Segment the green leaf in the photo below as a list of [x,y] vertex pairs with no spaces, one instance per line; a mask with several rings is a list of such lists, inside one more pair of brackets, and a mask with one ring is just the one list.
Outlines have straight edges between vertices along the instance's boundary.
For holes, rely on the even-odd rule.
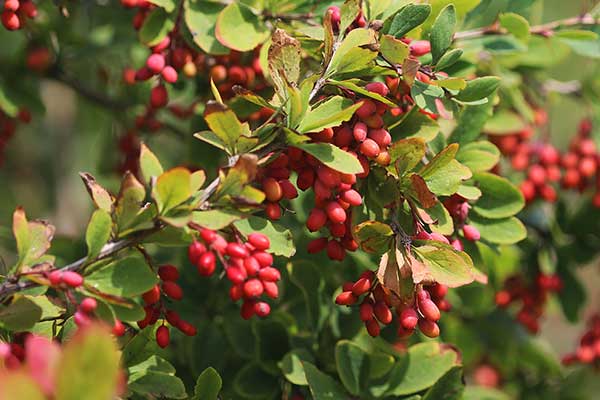
[[217,400],[222,387],[222,380],[220,376],[214,368],[210,367],[204,370],[197,379],[192,400]]
[[269,37],[269,29],[249,7],[242,3],[235,2],[230,4],[221,11],[217,18],[215,31],[215,35],[219,42],[225,46],[234,50],[241,51],[249,51],[261,44]]
[[220,230],[230,225],[237,220],[244,218],[244,214],[234,210],[218,209],[202,211],[194,211],[192,214],[192,221],[197,224],[205,228],[215,230]]
[[139,295],[147,291],[159,281],[156,275],[146,263],[144,259],[138,256],[130,256],[110,263],[106,266],[99,270],[94,272],[85,278],[85,284],[90,286],[104,293],[124,297],[131,297]]
[[365,97],[368,97],[388,105],[392,107],[396,107],[396,104],[392,102],[386,98],[377,93],[369,91],[357,85],[351,80],[342,81],[338,81],[331,79],[326,83],[351,90],[356,94],[359,94]]
[[432,207],[426,210],[427,214],[437,223],[429,225],[432,231],[440,233],[444,235],[451,235],[454,231],[454,226],[453,221],[448,211],[442,204],[438,202]]
[[164,172],[162,167],[158,159],[154,153],[142,142],[140,150],[140,168],[146,183],[150,182],[151,178],[160,176]]
[[473,211],[482,216],[488,218],[505,218],[517,214],[524,206],[524,199],[519,189],[517,188],[506,179],[490,173],[479,173],[474,176],[475,181],[477,181],[482,192],[482,197],[473,205]]
[[301,133],[314,132],[318,132],[326,128],[339,126],[343,122],[350,120],[356,111],[361,105],[361,103],[355,103],[350,99],[340,96],[334,96],[308,111],[296,130]]
[[112,230],[112,220],[110,214],[103,210],[97,209],[92,215],[86,231],[86,242],[88,249],[88,259],[92,259],[98,255],[103,247],[109,240]]
[[178,167],[167,171],[160,175],[156,181],[156,185],[153,191],[153,196],[156,202],[160,214],[164,215],[170,210],[181,204],[190,198],[191,194],[191,174],[189,170],[183,167]]
[[290,351],[286,354],[280,363],[281,370],[287,380],[296,385],[306,386],[308,383],[304,370],[303,362],[314,362],[314,357],[307,351],[301,348]]
[[346,0],[343,4],[340,9],[340,17],[339,32],[345,32],[347,28],[351,25],[358,15],[361,10],[361,0]]
[[255,216],[249,216],[251,217],[234,222],[235,227],[245,236],[247,236],[254,232],[258,232],[263,234],[269,238],[271,246],[268,251],[274,254],[285,257],[292,257],[296,252],[291,231],[282,226],[263,218]]
[[493,106],[493,101],[487,101],[486,103],[479,105],[467,105],[460,114],[457,119],[457,126],[452,132],[448,140],[449,142],[462,144],[472,142],[481,135],[484,126],[492,114]]
[[94,326],[87,328],[84,332],[76,334],[74,338],[65,345],[62,359],[57,369],[58,373],[55,396],[56,400],[81,400],[84,393],[86,400],[104,400],[113,398],[116,393],[120,375],[119,368],[119,354],[116,347],[116,343],[110,335],[104,328]]
[[419,247],[413,248],[421,263],[414,263],[411,266],[414,283],[434,281],[452,287],[458,287],[473,282],[474,278],[473,271],[473,264],[471,260],[465,253],[456,251],[450,246],[429,245],[431,241],[427,241],[427,245]]
[[411,171],[419,164],[425,155],[426,149],[425,141],[419,138],[407,138],[409,139],[404,139],[394,142],[390,147],[388,151],[390,156],[391,162],[387,170],[395,170],[398,176],[402,176]]
[[25,212],[21,207],[17,207],[13,214],[13,234],[17,242],[18,260],[17,267],[30,264],[43,256],[50,247],[55,230],[53,226],[43,221],[28,221]]
[[233,386],[236,393],[243,398],[260,400],[261,399],[273,398],[275,393],[279,391],[277,378],[268,374],[260,368],[259,364],[255,363],[248,363],[236,374]]
[[411,89],[411,94],[417,106],[422,109],[432,113],[438,113],[436,102],[436,99],[440,99],[444,97],[444,91],[441,87],[429,84],[424,83],[416,79]]
[[467,385],[465,389],[464,394],[461,400],[510,400],[512,397],[505,393],[497,389],[488,387],[479,386]]
[[[365,49],[358,49],[358,47],[376,43],[375,31],[369,29],[360,28],[351,30],[336,50],[332,58],[327,71],[326,76],[330,76],[337,72],[337,73],[349,70],[347,66],[354,64],[355,60],[370,53],[378,54],[375,52],[371,52]],[[361,65],[366,65],[370,60],[366,59]],[[362,52],[356,50],[363,50]],[[366,58],[369,58],[368,54]]]
[[136,179],[134,175],[129,172],[124,175],[119,194],[116,200],[114,217],[120,233],[134,225],[137,220],[144,212],[142,205],[146,195],[144,186]]
[[447,52],[440,58],[435,67],[435,71],[442,71],[447,68],[455,64],[461,57],[463,53],[462,49],[457,48],[451,50]]
[[347,340],[343,340],[336,343],[335,355],[337,370],[341,380],[346,389],[353,395],[358,395],[366,385],[366,381],[369,374],[369,358],[367,353],[357,345]]
[[462,400],[465,387],[463,380],[463,371],[461,366],[454,366],[443,376],[427,391],[423,397],[423,400]]
[[488,242],[496,244],[514,244],[526,238],[527,234],[527,230],[521,221],[515,217],[502,218],[498,219],[489,219],[479,216],[476,214],[471,214],[468,223],[478,229],[483,239]]
[[113,199],[109,192],[98,184],[95,179],[91,174],[85,173],[80,173],[80,177],[81,177],[85,185],[87,190],[95,204],[98,208],[111,213],[113,203]]
[[5,373],[2,378],[2,385],[0,385],[0,398],[5,399],[44,400],[48,398],[43,394],[36,381],[34,381],[32,376],[25,371],[18,372],[14,371],[11,373]]
[[306,311],[306,316],[304,320],[307,321],[308,328],[316,332],[323,321],[325,314],[328,314],[327,309],[322,307],[321,298],[324,286],[323,278],[315,264],[311,262],[295,260],[287,266],[290,281],[301,291]]
[[458,356],[456,352],[449,348],[443,348],[439,343],[433,342],[425,342],[410,347],[407,354],[394,367],[387,381],[393,386],[385,394],[389,396],[402,396],[422,391],[432,386],[450,370],[453,366],[458,365]]
[[163,8],[168,12],[172,12],[175,8],[176,4],[174,0],[149,0],[149,2],[153,4]]
[[[301,50],[301,46],[299,41],[289,35],[282,29],[276,29],[272,36],[268,54],[268,58],[269,72],[276,88],[276,92],[283,101],[288,98],[288,87],[296,88],[300,75]],[[302,101],[300,96],[297,97]]]
[[527,41],[530,36],[530,27],[528,21],[522,16],[518,14],[514,13],[502,13],[499,17],[500,26],[507,30],[510,33],[518,39],[523,41]]
[[388,33],[398,38],[402,38],[406,34],[424,22],[431,13],[431,6],[428,4],[409,4],[404,7],[394,16]]
[[493,114],[485,124],[483,129],[486,133],[494,135],[512,134],[520,131],[526,128],[527,125],[523,118],[516,113],[506,110],[501,109]]
[[451,195],[457,192],[463,182],[472,176],[470,169],[455,160],[450,160],[449,163],[438,171],[424,178],[429,189],[435,194],[439,196],[444,195]]
[[312,364],[308,362],[303,363],[307,381],[314,400],[334,400],[345,399],[349,397],[348,395],[336,381],[328,375],[320,371]]
[[359,244],[361,249],[369,253],[382,254],[389,251],[394,234],[392,228],[388,225],[384,223],[376,221],[366,221],[354,227],[354,235]]
[[224,7],[221,4],[210,1],[200,0],[185,0],[184,7],[184,16],[186,24],[192,36],[193,40],[201,49],[209,54],[227,54],[230,50],[221,44],[215,36],[215,28],[217,21],[217,17]]
[[10,89],[11,88],[5,88],[4,85],[0,85],[0,109],[9,117],[13,118],[17,117],[19,110],[19,106],[16,102]]
[[363,168],[358,159],[349,153],[330,143],[300,143],[293,146],[303,150],[310,154],[329,167],[335,170],[343,173],[352,174],[363,173]]
[[410,52],[408,44],[405,43],[391,35],[383,35],[380,40],[380,47],[379,51],[386,59],[394,64],[403,64],[404,60],[409,56]]
[[573,29],[571,30],[560,30],[555,33],[555,37],[566,39],[575,40],[589,41],[593,41],[598,39],[598,33],[588,30],[581,30]]
[[432,140],[436,137],[440,130],[438,122],[430,117],[418,111],[418,108],[413,107],[403,119],[396,124],[392,124],[389,129],[390,132],[393,136],[422,138],[424,141],[428,142]]
[[468,167],[472,172],[483,172],[491,169],[499,162],[500,156],[500,152],[496,146],[492,143],[487,141],[478,141],[469,143],[461,147],[458,152],[456,158],[457,160]]
[[140,374],[136,375],[130,375],[129,380],[127,385],[129,390],[144,396],[150,396],[156,398],[183,399],[188,399],[183,381],[174,375],[175,369],[169,364],[171,368],[166,370],[156,369],[152,367]]
[[430,38],[432,59],[432,63],[436,64],[439,59],[443,56],[450,46],[452,42],[456,21],[456,12],[453,4],[450,4],[442,9],[431,27]]
[[230,154],[235,154],[236,144],[239,138],[243,136],[250,136],[250,131],[248,123],[241,123],[237,117],[234,111],[225,105],[214,101],[209,101],[205,109],[204,117],[209,127],[214,134],[226,147]]
[[139,31],[139,38],[141,42],[148,46],[154,46],[161,42],[172,30],[174,26],[174,22],[169,14],[163,8],[154,8],[145,19],[143,24]]
[[455,98],[458,100],[465,102],[472,102],[486,98],[492,94],[498,87],[500,83],[500,78],[493,76],[488,76],[484,77],[478,78],[468,81],[466,88],[461,91]]
[[0,327],[12,331],[20,332],[29,330],[38,322],[42,315],[42,308],[29,296],[19,295],[15,295],[12,300],[8,305],[0,307]]

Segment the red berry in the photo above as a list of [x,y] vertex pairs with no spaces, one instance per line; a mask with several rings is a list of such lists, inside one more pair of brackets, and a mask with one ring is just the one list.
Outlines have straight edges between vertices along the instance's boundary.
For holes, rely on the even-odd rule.
[[281,217],[281,210],[280,206],[276,203],[272,202],[268,203],[267,202],[265,209],[265,213],[268,218],[272,220],[279,220]]
[[529,180],[535,184],[537,186],[543,185],[545,183],[546,179],[546,172],[544,168],[540,165],[536,164],[532,166],[531,166],[528,172],[528,176]]
[[351,189],[350,190],[344,191],[340,196],[342,200],[348,203],[353,206],[358,206],[362,204],[362,199],[361,195],[355,190]]
[[155,74],[157,74],[161,72],[165,66],[165,58],[162,54],[158,54],[154,53],[149,56],[146,62],[146,65],[149,70]]
[[232,242],[227,244],[226,250],[226,254],[230,256],[230,257],[239,258],[244,258],[248,256],[248,250],[242,245],[238,243]]
[[376,112],[376,106],[374,102],[372,100],[368,99],[364,99],[360,101],[362,101],[362,105],[357,109],[356,114],[359,118],[364,119],[372,115]]
[[283,198],[290,200],[295,198],[298,197],[298,193],[296,188],[288,179],[284,179],[278,182],[281,188],[283,196]]
[[371,319],[371,320],[365,322],[365,324],[367,331],[370,336],[375,337],[379,336],[380,332],[380,328],[379,324],[375,319]]
[[349,306],[350,305],[355,304],[358,299],[351,291],[344,291],[337,296],[335,300],[336,304]]
[[481,236],[479,231],[474,227],[470,225],[464,225],[463,228],[463,232],[465,239],[469,240],[470,241],[477,241],[479,240]]
[[197,270],[200,275],[205,276],[211,276],[214,272],[216,268],[216,257],[213,252],[207,252],[202,254],[197,263]]
[[196,264],[197,264],[200,258],[206,251],[206,247],[205,245],[195,240],[194,241],[188,248],[188,257],[191,263],[195,265]]
[[60,284],[62,281],[62,274],[63,272],[59,270],[54,270],[49,274],[48,278],[52,286],[56,286]]
[[325,166],[320,166],[317,170],[317,175],[319,180],[328,187],[332,188],[337,186],[340,184],[341,180],[340,174],[336,171],[332,169]]
[[363,302],[360,307],[359,310],[360,319],[363,321],[368,321],[372,319],[373,319],[374,314],[373,305],[369,302]]
[[371,92],[379,94],[385,97],[389,93],[389,89],[384,83],[380,82],[371,82],[365,86],[365,89]]
[[158,270],[158,274],[161,280],[166,281],[176,281],[179,277],[179,272],[177,268],[175,266],[171,265],[162,265],[164,266],[160,266]]
[[430,320],[426,319],[420,319],[418,323],[419,327],[419,328],[423,334],[431,338],[433,338],[438,337],[440,333],[439,326],[434,322]]
[[366,278],[362,277],[355,282],[352,287],[352,291],[355,296],[360,296],[364,294],[370,290],[372,282],[371,279]]
[[313,240],[308,244],[307,249],[308,253],[313,254],[317,253],[321,251],[327,247],[328,242],[327,238],[318,238]]
[[168,322],[173,326],[177,326],[181,320],[181,319],[179,315],[176,311],[172,310],[167,310],[165,314],[165,317]]
[[390,309],[386,304],[386,303],[382,301],[379,301],[375,303],[374,308],[374,312],[377,319],[382,323],[387,325],[387,324],[391,323],[393,317],[392,313]]
[[405,308],[400,314],[400,319],[399,324],[404,328],[412,331],[417,325],[419,319],[417,313],[414,308],[410,307],[411,308]]
[[418,304],[419,310],[426,319],[434,322],[440,320],[441,314],[438,308],[432,300],[429,299],[419,300]]
[[124,325],[120,320],[116,319],[115,318],[114,324],[112,330],[112,334],[118,337],[124,336],[126,329]]
[[256,302],[254,305],[254,311],[257,316],[262,318],[268,316],[270,313],[271,309],[268,303],[264,302]]
[[367,137],[368,132],[368,128],[367,125],[362,122],[357,122],[354,126],[353,131],[353,135],[355,140],[359,142],[360,142],[364,141]]
[[[169,36],[166,36],[165,38],[161,40],[158,44],[152,47],[152,51],[155,53],[159,53],[165,50],[170,45],[171,41]],[[133,0],[137,3],[138,0]]]
[[217,234],[215,231],[208,229],[202,228],[200,231],[200,235],[201,237],[205,242],[209,244],[213,242],[217,238]]
[[333,201],[328,203],[325,210],[328,217],[333,223],[342,223],[346,221],[347,216],[345,211],[340,205],[337,201]]
[[345,257],[345,251],[344,249],[338,241],[334,240],[329,240],[326,248],[328,257],[333,260],[342,261]]
[[376,142],[380,149],[386,147],[391,143],[392,139],[391,135],[390,134],[387,130],[381,128],[379,129],[371,129],[368,134],[368,137],[372,139]]
[[165,281],[162,285],[162,289],[166,296],[167,296],[174,300],[181,300],[183,297],[183,292],[181,288],[177,283],[170,281]]
[[282,189],[276,179],[270,177],[263,180],[262,185],[262,189],[265,194],[267,201],[272,202],[277,202],[282,199],[283,193]]
[[82,285],[83,283],[83,278],[79,273],[72,271],[64,271],[61,278],[62,282],[71,287],[76,288]]
[[85,313],[80,311],[76,311],[73,316],[74,321],[77,326],[79,327],[83,327],[87,326],[92,322],[89,316]]
[[254,301],[250,300],[246,300],[242,305],[240,312],[242,318],[246,320],[250,319],[255,313],[254,305]]
[[[309,231],[313,232],[317,231],[323,227],[327,221],[327,213],[323,210],[318,208],[314,208],[308,216],[306,224]],[[345,211],[344,214],[345,216]]]
[[164,325],[160,325],[162,326],[159,326],[156,332],[156,341],[158,345],[162,348],[166,348],[169,344],[170,340],[170,333],[168,327]]
[[244,283],[243,289],[244,291],[244,296],[247,298],[255,298],[261,296],[264,290],[263,285],[260,280],[256,279],[250,279]]
[[271,266],[273,263],[273,256],[269,253],[262,251],[254,251],[252,255],[259,263],[263,268]]
[[83,299],[79,306],[79,309],[85,313],[90,314],[94,312],[96,310],[97,306],[97,301],[93,298],[88,297],[84,299]]
[[268,237],[263,234],[254,232],[248,236],[248,242],[252,244],[256,250],[265,250],[269,248],[270,246],[270,242],[268,238]]
[[182,320],[180,320],[176,326],[176,328],[180,330],[181,332],[187,336],[195,336],[197,333],[197,328],[191,324],[186,321]]
[[171,83],[175,83],[178,79],[178,75],[176,70],[171,66],[166,66],[161,70],[161,75],[166,82]]
[[5,0],[4,5],[4,10],[6,10],[14,12],[18,10],[20,3],[19,5],[19,0]]
[[165,86],[161,84],[161,85],[156,86],[152,89],[151,94],[150,101],[152,108],[161,108],[165,106],[168,102],[168,94]]
[[278,288],[277,283],[274,282],[262,281],[264,292],[267,296],[275,300],[278,296]]
[[235,284],[239,284],[245,281],[247,277],[247,274],[245,270],[236,266],[231,265],[227,268],[226,273],[227,277],[231,282]]
[[14,12],[9,10],[4,10],[1,15],[1,19],[2,23],[7,30],[16,30],[20,28],[21,24],[19,17]]
[[359,147],[360,152],[366,156],[366,157],[373,158],[378,156],[380,152],[380,148],[376,142],[372,139],[368,138],[363,141]]
[[431,46],[429,41],[425,40],[415,40],[411,42],[409,46],[411,55],[418,57],[422,56],[430,52],[431,50]]
[[155,286],[146,292],[142,294],[142,300],[143,298],[145,304],[148,305],[156,304],[160,299],[160,289],[158,285],[155,285]]
[[271,267],[267,267],[262,269],[258,272],[258,276],[262,281],[275,282],[279,281],[281,277],[280,272],[275,268]]

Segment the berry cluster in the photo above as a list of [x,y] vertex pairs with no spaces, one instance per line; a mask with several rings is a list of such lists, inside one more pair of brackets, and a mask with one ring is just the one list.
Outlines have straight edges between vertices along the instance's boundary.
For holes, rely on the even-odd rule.
[[[463,238],[469,241],[478,241],[481,236],[477,228],[466,223],[471,206],[469,204],[467,200],[459,195],[453,195],[444,201],[443,204],[453,219],[455,229],[461,230]],[[459,238],[454,238],[450,243],[457,251],[463,251],[463,244]]]
[[[302,191],[313,189],[315,206],[311,211],[306,223],[309,232],[317,232],[324,228],[328,231],[327,236],[313,240],[308,247],[310,253],[316,253],[325,249],[330,260],[344,260],[346,251],[355,251],[358,246],[352,236],[350,224],[351,216],[351,207],[362,205],[361,194],[353,188],[359,178],[364,178],[369,174],[371,161],[383,166],[388,165],[391,159],[387,149],[393,139],[390,134],[384,127],[383,115],[390,108],[385,104],[368,98],[356,100],[361,103],[352,120],[334,128],[326,128],[320,132],[309,135],[313,142],[331,143],[357,158],[363,167],[363,172],[359,174],[344,174],[331,169],[309,154],[295,147],[291,147],[267,166],[262,183],[262,188],[266,195],[266,215],[273,220],[281,217],[281,209],[278,202],[283,199],[290,199],[296,197],[297,193],[289,179],[292,170],[297,174],[297,187]],[[379,81],[365,85],[367,90],[385,96],[389,93],[387,86]]]
[[31,122],[31,113],[25,108],[21,108],[18,113],[16,118],[12,118],[7,115],[0,109],[0,165],[2,165],[4,160],[4,153],[9,141],[14,135],[18,122],[27,123]]
[[548,298],[549,294],[558,292],[562,289],[563,283],[561,279],[558,275],[554,275],[538,273],[536,279],[529,283],[520,275],[511,277],[505,281],[503,289],[495,294],[495,301],[498,306],[504,308],[513,303],[521,303],[521,307],[517,314],[517,320],[533,334],[539,332],[539,320],[543,314]]
[[25,18],[34,19],[37,15],[37,9],[34,3],[30,0],[4,0],[4,6],[0,18],[4,27],[10,31],[17,30],[22,28]]
[[196,266],[199,274],[203,276],[211,276],[215,273],[217,257],[226,271],[226,276],[232,284],[229,293],[231,300],[235,302],[242,300],[241,315],[243,319],[248,319],[255,315],[259,317],[267,317],[272,309],[268,303],[259,299],[264,293],[268,298],[277,299],[279,292],[277,284],[281,277],[279,270],[273,267],[273,256],[267,251],[270,246],[270,240],[264,235],[256,232],[248,235],[247,242],[243,244],[237,241],[228,242],[215,231],[207,229],[200,229],[200,241],[195,241],[189,246],[188,253],[190,262]]
[[[327,10],[327,12],[331,17],[332,28],[335,33],[339,33],[340,24],[341,20],[341,9],[337,6],[330,6]],[[364,16],[362,10],[361,10],[355,19],[352,23],[347,29],[346,32],[357,28],[361,28],[367,26],[367,21]]]
[[392,323],[394,316],[391,308],[395,308],[398,321],[397,335],[401,338],[405,338],[413,334],[417,326],[423,334],[429,337],[437,337],[440,333],[437,322],[441,317],[441,311],[449,311],[451,307],[445,297],[448,289],[445,285],[437,284],[418,287],[411,301],[407,303],[403,302],[396,296],[376,281],[374,271],[365,271],[356,282],[348,282],[343,285],[342,292],[337,296],[335,301],[339,305],[349,306],[360,303],[359,310],[360,318],[364,323],[369,334],[374,337],[379,336],[381,328],[379,324],[388,325]]
[[238,85],[250,90],[259,91],[266,89],[266,82],[263,75],[263,71],[259,61],[260,48],[256,48],[252,53],[241,53],[233,50],[229,55],[210,57],[203,57],[203,63],[197,67],[202,71],[208,70],[210,78],[214,81],[220,94],[225,100],[234,96],[233,86]]
[[164,297],[177,301],[183,299],[183,291],[180,286],[176,283],[179,277],[179,271],[174,265],[161,265],[158,270],[158,275],[161,281],[161,285],[156,285],[148,291],[143,294],[142,298],[145,304],[145,318],[137,322],[139,328],[143,329],[148,326],[154,325],[158,320],[162,318],[162,323],[158,328],[156,332],[156,340],[158,345],[163,348],[168,346],[170,339],[169,328],[165,325],[165,321],[188,336],[195,336],[198,330],[188,322],[182,319],[176,311],[167,308]]
[[[85,297],[79,304],[76,311],[73,316],[74,322],[79,328],[83,328],[92,324],[98,304],[97,303],[96,299],[89,297]],[[119,320],[115,319],[112,329],[112,334],[119,337],[124,335],[126,331],[125,325]]]
[[564,365],[571,365],[577,363],[599,365],[600,359],[600,315],[596,314],[591,317],[588,322],[588,327],[586,331],[580,339],[578,347],[574,353],[568,354],[563,357],[562,361]]

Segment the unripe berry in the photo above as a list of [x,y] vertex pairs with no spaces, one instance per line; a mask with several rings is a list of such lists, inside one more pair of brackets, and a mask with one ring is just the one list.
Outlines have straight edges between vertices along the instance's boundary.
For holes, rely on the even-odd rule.
[[378,156],[380,152],[380,148],[377,143],[373,140],[369,138],[367,138],[360,144],[359,149],[361,153],[367,157],[372,158],[376,157]]
[[271,267],[267,267],[262,269],[257,273],[259,277],[262,281],[275,282],[279,281],[281,277],[280,272],[275,268]]
[[260,301],[262,302],[256,302],[254,305],[254,311],[257,316],[263,318],[269,315],[271,310],[270,306],[268,303],[264,302]]
[[402,327],[408,330],[413,330],[417,325],[419,319],[417,313],[414,308],[410,307],[411,308],[406,308],[400,313],[400,317],[399,322]]
[[213,252],[207,252],[202,254],[197,263],[197,270],[200,275],[205,276],[209,276],[213,274],[216,268],[216,257]]
[[175,83],[178,79],[178,75],[176,70],[171,66],[166,66],[161,70],[161,75],[166,82],[171,83]]
[[391,155],[386,151],[381,151],[380,153],[374,160],[378,165],[383,166],[388,166],[391,162]]
[[419,327],[419,328],[423,334],[431,338],[433,338],[438,337],[440,333],[439,326],[434,322],[427,319],[420,319],[418,323]]
[[385,302],[380,301],[375,303],[374,308],[374,312],[377,319],[382,323],[387,325],[387,324],[391,323],[393,317],[392,313],[390,309],[386,304]]
[[244,292],[244,296],[247,298],[254,298],[258,297],[262,294],[264,290],[263,285],[260,280],[256,279],[250,279],[244,283],[244,287],[243,288]]
[[265,194],[266,200],[270,202],[277,202],[282,199],[283,194],[282,189],[278,182],[273,178],[270,177],[265,179],[262,183],[262,189]]
[[153,108],[162,108],[167,104],[168,100],[168,94],[166,89],[164,85],[158,85],[153,88],[151,92],[150,103]]
[[91,314],[92,313],[96,310],[97,306],[97,302],[94,298],[88,297],[84,299],[83,299],[79,306],[80,310],[87,314]]
[[351,291],[344,291],[337,296],[335,300],[336,304],[348,306],[356,303],[358,299]]
[[159,326],[156,332],[156,341],[158,345],[162,348],[166,348],[169,344],[170,340],[170,333],[168,327],[164,325],[160,325],[162,326]]
[[323,210],[318,208],[314,208],[310,213],[307,219],[306,224],[309,231],[313,232],[317,231],[323,227],[327,221],[327,213]]
[[83,278],[79,273],[72,271],[64,271],[61,278],[62,282],[68,286],[75,288],[80,287],[83,283]]
[[179,277],[179,272],[177,268],[175,266],[171,265],[162,265],[164,266],[160,266],[158,270],[158,274],[161,280],[166,281],[176,281]]
[[365,322],[365,326],[369,335],[372,337],[376,337],[379,336],[380,332],[380,328],[379,324],[375,319],[371,319],[371,320]]
[[145,304],[148,305],[156,304],[160,299],[160,289],[158,285],[156,285],[146,292],[142,294],[142,300],[143,298]]
[[166,296],[167,296],[174,300],[181,300],[183,297],[183,292],[181,288],[177,283],[170,281],[165,281],[162,285],[162,289]]
[[165,66],[165,58],[162,54],[158,54],[154,53],[156,54],[151,54],[148,58],[146,62],[146,65],[149,70],[155,74],[157,74],[161,72]]
[[463,234],[465,238],[466,239],[470,241],[477,241],[479,240],[481,236],[479,231],[474,227],[470,225],[464,225],[463,228]]
[[327,204],[325,211],[328,217],[333,223],[342,223],[346,221],[347,216],[345,211],[340,205],[337,201],[332,201]]
[[420,313],[427,319],[434,322],[440,320],[441,314],[438,308],[432,300],[429,299],[419,300],[418,305]]

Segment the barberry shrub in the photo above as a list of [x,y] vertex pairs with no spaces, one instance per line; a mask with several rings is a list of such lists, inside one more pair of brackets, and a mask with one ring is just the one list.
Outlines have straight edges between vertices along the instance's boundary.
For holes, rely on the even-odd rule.
[[[0,175],[3,179],[2,220],[13,227],[0,230],[0,399],[330,399],[435,399],[594,398],[593,367],[600,362],[600,326],[598,314],[592,312],[571,354],[543,345],[543,340],[566,340],[548,321],[547,312],[576,324],[588,311],[585,284],[576,268],[597,261],[600,245],[600,175],[598,85],[594,60],[600,57],[600,9],[554,1],[396,1],[390,0],[284,1],[128,0],[72,4],[25,0],[6,0],[3,4],[0,55]],[[92,210],[86,227],[76,229],[79,199],[64,171],[74,164],[90,172],[79,173]],[[45,220],[28,218],[52,214],[57,227]],[[44,203],[58,204],[56,213]]]

